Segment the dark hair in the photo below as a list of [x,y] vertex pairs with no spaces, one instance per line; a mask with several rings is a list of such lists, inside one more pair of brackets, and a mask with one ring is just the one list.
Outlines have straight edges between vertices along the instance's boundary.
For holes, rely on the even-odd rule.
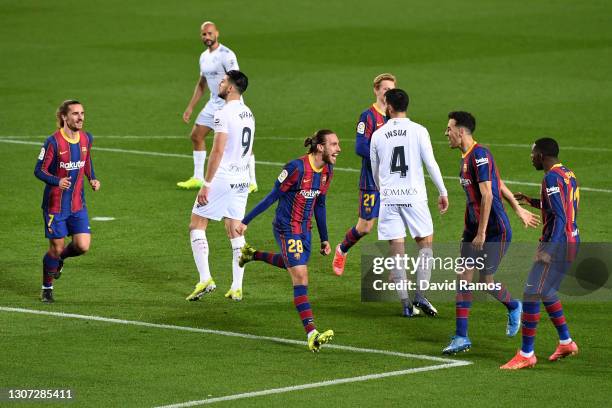
[[535,148],[544,156],[552,157],[557,159],[559,152],[559,148],[558,144],[555,140],[551,138],[545,137],[546,138],[541,138],[535,141]]
[[77,104],[82,104],[78,101],[76,100],[72,100],[68,99],[70,100],[65,100],[57,109],[56,114],[57,124],[59,128],[63,128],[64,126],[64,121],[61,116],[67,116],[69,111],[69,106]]
[[384,96],[387,104],[391,106],[396,112],[406,112],[409,104],[409,96],[404,90],[397,88],[394,89],[391,89],[386,92]]
[[248,86],[248,79],[246,75],[240,71],[236,70],[231,70],[226,73],[231,83],[235,86],[239,93],[242,94],[245,92]]
[[327,129],[321,129],[316,132],[310,137],[306,138],[304,142],[304,147],[309,148],[308,153],[317,153],[317,145],[325,144],[327,139],[327,135],[335,133],[331,130]]
[[462,127],[468,129],[471,135],[475,131],[476,127],[476,119],[471,113],[463,111],[453,111],[448,114],[448,119],[454,119],[457,127]]

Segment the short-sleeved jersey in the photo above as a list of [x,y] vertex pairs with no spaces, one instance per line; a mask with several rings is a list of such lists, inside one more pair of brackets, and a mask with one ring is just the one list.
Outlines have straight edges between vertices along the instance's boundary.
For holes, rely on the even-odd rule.
[[241,100],[233,100],[224,105],[221,109],[215,112],[214,117],[214,128],[215,134],[220,133],[225,133],[228,135],[223,155],[215,177],[220,177],[243,181],[249,181],[248,167],[252,149],[255,133],[255,122],[254,117],[250,109]]
[[218,48],[212,52],[208,49],[202,53],[199,60],[200,70],[200,75],[206,79],[207,85],[210,91],[210,101],[220,109],[226,102],[218,96],[218,91],[219,85],[226,73],[231,70],[239,70],[236,56],[232,50],[221,44],[220,43]]
[[386,124],[374,132],[371,139],[370,156],[374,178],[378,178],[381,204],[404,204],[427,201],[427,195],[424,177],[423,162],[427,167],[429,172],[441,195],[446,195],[446,190],[443,183],[439,168],[433,155],[433,150],[427,129],[407,118],[392,118]]
[[361,114],[357,125],[356,134],[356,153],[362,157],[362,162],[359,185],[360,190],[378,190],[373,177],[370,159],[370,142],[373,133],[387,122],[387,117],[374,104]]
[[502,235],[511,233],[509,220],[503,204],[501,192],[501,179],[493,157],[489,149],[475,142],[469,150],[462,155],[460,174],[460,182],[466,194],[465,230],[476,233],[480,220],[482,194],[478,183],[490,181],[493,197],[486,232],[486,236]]
[[556,164],[546,173],[541,185],[541,197],[540,201],[543,226],[541,241],[545,242],[568,243],[576,243],[580,241],[577,223],[577,217],[579,202],[579,188],[577,180],[573,172],[569,169],[561,164]]
[[[46,183],[42,204],[42,208],[49,213],[58,213],[67,214],[76,212],[85,207],[84,182],[84,175],[90,180],[95,178],[90,152],[93,140],[92,135],[84,131],[79,131],[79,139],[75,143],[65,136],[62,128],[47,138],[40,152],[35,168],[35,176]],[[59,186],[60,178],[71,177],[71,188],[62,191]]]
[[274,225],[277,230],[289,232],[293,234],[300,234],[311,230],[311,220],[315,206],[318,201],[324,200],[333,176],[333,165],[327,164],[317,172],[311,162],[310,155],[305,155],[285,165],[274,186],[281,191],[274,221]]

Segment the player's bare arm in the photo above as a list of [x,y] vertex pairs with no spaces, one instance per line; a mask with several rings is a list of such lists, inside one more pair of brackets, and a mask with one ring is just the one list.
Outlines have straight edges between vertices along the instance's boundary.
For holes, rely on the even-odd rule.
[[523,223],[524,227],[530,227],[535,228],[540,225],[540,217],[536,214],[534,214],[521,207],[519,202],[514,194],[507,187],[501,180],[500,186],[501,192],[503,197],[511,206],[517,215]]
[[204,76],[200,76],[197,82],[191,99],[188,104],[187,108],[183,114],[183,120],[185,123],[189,123],[193,109],[199,101],[203,95],[207,87],[207,82]]
[[199,205],[206,205],[208,202],[208,190],[221,161],[227,140],[228,134],[220,132],[215,134],[214,140],[207,167],[204,183],[198,194],[197,198]]
[[477,234],[472,243],[475,248],[481,250],[483,249],[486,238],[486,231],[491,210],[493,198],[491,181],[484,181],[479,183],[479,188],[481,195],[481,210]]

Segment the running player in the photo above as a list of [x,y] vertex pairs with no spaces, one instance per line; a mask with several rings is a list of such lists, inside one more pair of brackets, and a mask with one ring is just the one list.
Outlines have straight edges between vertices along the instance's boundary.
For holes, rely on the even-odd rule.
[[[208,21],[201,24],[201,40],[207,48],[201,55],[199,60],[200,70],[200,75],[196,84],[193,94],[183,115],[184,122],[189,123],[194,108],[204,94],[207,87],[210,91],[210,98],[196,120],[191,132],[191,138],[193,146],[194,176],[187,180],[177,183],[178,187],[185,189],[199,189],[203,184],[206,153],[205,138],[214,127],[213,118],[215,112],[223,107],[225,102],[218,94],[219,85],[225,74],[231,70],[239,70],[237,58],[233,51],[218,42],[219,33],[216,26],[213,22]],[[250,154],[249,159],[250,191],[258,191],[255,177],[255,162],[254,155]]]
[[308,154],[286,164],[279,176],[272,190],[243,220],[237,231],[241,235],[252,220],[271,206],[275,201],[279,200],[273,224],[273,232],[280,249],[280,253],[270,253],[258,251],[247,244],[243,248],[240,260],[241,265],[251,261],[263,261],[288,271],[292,280],[295,306],[298,312],[307,336],[309,351],[318,352],[322,344],[329,342],[334,334],[332,330],[318,332],[314,323],[313,315],[308,297],[308,271],[307,267],[311,250],[311,219],[314,211],[321,243],[320,252],[324,256],[331,253],[326,224],[326,196],[333,174],[333,166],[340,151],[338,137],[332,130],[323,129],[316,132],[311,138],[307,138],[304,145],[308,148]]
[[[426,128],[410,120],[407,116],[409,98],[406,92],[400,89],[391,89],[385,93],[388,122],[372,134],[370,149],[370,155],[373,178],[380,192],[381,206],[378,227],[378,239],[389,241],[391,256],[404,255],[404,240],[407,228],[419,247],[419,265],[416,270],[417,288],[414,305],[430,316],[437,316],[437,310],[426,298],[422,289],[430,279],[433,265],[433,224],[428,206],[423,167],[424,163],[439,193],[438,206],[440,213],[445,213],[448,208],[448,198],[439,167],[435,159],[429,135]],[[420,314],[410,301],[407,290],[397,290],[402,302],[404,316],[409,317]],[[406,281],[406,270],[397,268],[392,275],[392,279],[397,282]]]
[[541,209],[543,221],[543,230],[534,264],[527,279],[524,292],[522,322],[522,347],[509,362],[499,368],[504,369],[516,369],[531,368],[538,362],[534,352],[535,334],[540,317],[540,302],[542,302],[559,336],[559,343],[555,351],[549,357],[549,361],[555,361],[578,353],[578,346],[571,338],[561,302],[557,294],[558,290],[565,275],[576,256],[580,240],[578,227],[576,222],[579,203],[579,189],[577,180],[573,172],[558,161],[559,147],[553,138],[542,138],[537,140],[533,146],[531,155],[532,163],[536,170],[543,170],[545,174],[541,187],[540,199],[533,199],[521,193],[516,193],[516,198],[521,202]]
[[375,77],[373,83],[373,89],[376,100],[370,107],[361,114],[356,131],[356,152],[361,158],[362,162],[359,186],[359,212],[357,224],[350,228],[346,233],[343,241],[336,246],[334,258],[332,263],[334,272],[339,276],[343,274],[346,262],[346,258],[349,250],[354,245],[362,238],[371,232],[379,213],[379,193],[373,179],[370,158],[370,141],[373,133],[387,122],[386,105],[384,96],[387,91],[396,87],[396,79],[392,74],[384,73]]
[[[461,247],[461,256],[465,259],[469,258],[474,259],[481,257],[485,260],[485,267],[479,271],[479,280],[492,286],[496,284],[496,289],[487,292],[507,308],[507,317],[506,336],[514,337],[520,328],[520,318],[522,307],[520,300],[512,298],[505,285],[494,280],[494,275],[511,241],[512,233],[510,223],[502,201],[502,196],[508,201],[526,226],[537,227],[538,217],[519,206],[517,201],[501,180],[499,170],[489,149],[477,143],[472,137],[476,127],[476,120],[470,113],[461,111],[449,112],[446,133],[451,149],[460,149],[462,156],[460,172],[460,182],[466,194],[465,223]],[[456,331],[449,344],[443,350],[444,355],[470,350],[471,342],[467,334],[468,318],[472,302],[472,292],[468,289],[463,289],[458,285],[456,297]],[[474,269],[469,269],[457,276],[458,282],[472,282]]]
[[[49,249],[43,258],[43,282],[41,296],[42,301],[48,303],[54,302],[53,291],[53,281],[60,278],[65,258],[81,255],[88,251],[91,243],[91,236],[84,191],[84,176],[88,179],[93,192],[99,190],[100,182],[96,179],[91,158],[92,135],[83,130],[85,115],[83,107],[77,100],[66,100],[58,108],[56,114],[59,129],[46,140],[39,155],[34,174],[46,184],[44,192],[42,205],[45,228],[45,235],[49,240]],[[68,235],[72,236],[71,242],[65,247],[65,239]]]
[[233,70],[227,73],[219,85],[219,97],[227,101],[222,109],[215,112],[214,121],[215,136],[205,179],[193,207],[189,229],[193,254],[200,278],[193,291],[186,299],[190,301],[197,301],[205,294],[214,290],[216,285],[211,275],[208,261],[209,249],[206,231],[209,220],[219,221],[223,219],[233,252],[232,268],[233,280],[232,285],[225,297],[238,301],[242,299],[242,283],[244,269],[238,265],[241,249],[245,242],[244,237],[234,231],[244,216],[247,201],[249,185],[248,164],[253,144],[255,129],[254,117],[250,110],[242,101],[241,96],[247,89],[248,79],[242,72]]

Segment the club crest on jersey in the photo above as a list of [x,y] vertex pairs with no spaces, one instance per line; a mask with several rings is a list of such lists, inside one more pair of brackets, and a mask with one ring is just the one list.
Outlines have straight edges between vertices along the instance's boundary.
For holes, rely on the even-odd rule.
[[467,172],[468,167],[467,163],[463,163],[463,172]]
[[68,171],[75,170],[77,170],[83,168],[85,164],[85,161],[77,161],[75,162],[71,161],[69,162],[61,162],[59,163],[59,167],[64,169]]
[[87,152],[87,148],[84,146],[82,146],[81,150],[84,154],[85,153]]
[[364,134],[365,130],[365,123],[362,121],[358,123],[357,129],[357,133],[362,134]]
[[325,174],[321,176],[321,184],[324,185],[326,183],[327,179],[327,174],[326,176]]
[[288,171],[285,169],[284,168],[278,177],[278,181],[281,183],[283,183],[285,179],[286,179],[288,175]]

